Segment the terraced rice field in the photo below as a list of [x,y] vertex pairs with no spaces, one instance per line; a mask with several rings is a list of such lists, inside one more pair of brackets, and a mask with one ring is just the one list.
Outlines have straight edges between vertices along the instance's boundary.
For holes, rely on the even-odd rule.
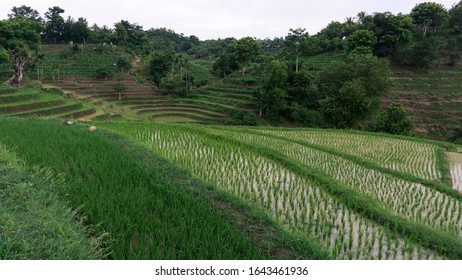
[[[91,50],[96,46],[88,46],[82,54],[77,53],[69,57],[61,57],[60,53],[64,46],[50,45],[43,46],[45,58],[42,81],[57,86],[71,93],[79,96],[82,100],[95,104],[109,115],[122,115],[130,119],[150,119],[157,122],[173,122],[177,121],[185,122],[220,123],[225,119],[230,110],[241,109],[253,112],[255,111],[251,88],[232,85],[225,85],[211,86],[195,89],[185,98],[178,98],[156,89],[148,85],[140,83],[131,76],[125,73],[122,80],[117,80],[113,78],[103,79],[95,78],[96,70],[100,67],[105,66],[116,71],[114,64],[119,54],[117,50],[106,53],[98,54]],[[206,68],[212,64],[210,60],[192,60],[192,71],[197,74],[198,81],[217,82],[215,77]],[[119,94],[113,87],[117,84],[123,84],[125,89],[121,94],[121,100],[119,100]],[[31,77],[35,73],[29,73]]]
[[[447,252],[436,245],[437,235],[446,237],[460,247],[462,240],[462,206],[461,197],[453,193],[441,192],[424,182],[420,183],[367,166],[348,157],[349,153],[374,161],[390,170],[430,179],[440,176],[436,155],[437,145],[374,135],[361,135],[338,132],[302,130],[298,131],[254,129],[241,130],[236,128],[185,126],[175,127],[150,124],[117,124],[105,123],[103,126],[128,136],[169,160],[191,171],[193,175],[236,195],[251,204],[259,206],[291,232],[312,236],[337,259],[436,259],[448,257]],[[414,234],[398,229],[404,225],[417,228],[429,234],[418,238]],[[435,240],[425,240],[437,232],[442,234],[434,235]],[[328,152],[321,147],[330,147],[334,152]],[[350,147],[349,142],[360,142]],[[359,153],[360,147],[368,152]],[[339,150],[347,156],[339,156]],[[390,156],[390,149],[396,156]],[[339,141],[329,141],[333,137]]]
[[257,130],[265,134],[288,138],[309,144],[327,147],[336,151],[346,153],[375,163],[383,167],[408,173],[426,179],[440,179],[440,175],[437,169],[437,145],[426,143],[419,143],[418,145],[413,141],[383,137],[378,137],[373,135],[325,130],[295,130],[281,129],[279,130]]
[[392,92],[387,100],[383,100],[385,105],[394,102],[404,105],[411,114],[416,124],[416,131],[433,138],[443,138],[448,129],[448,127],[462,121],[462,68],[453,67],[449,68],[442,67],[419,71],[415,70],[397,69],[393,69],[391,80],[393,84]]
[[49,93],[38,89],[30,88],[23,88],[18,90],[4,86],[4,87],[0,89],[0,116],[11,117],[49,116],[62,117],[62,118],[71,117],[76,118],[92,114],[96,111],[90,104],[85,104],[78,100],[65,98],[57,94]]
[[[392,66],[390,80],[392,87],[390,94],[382,99],[382,106],[385,107],[392,103],[398,103],[404,106],[410,113],[415,123],[415,132],[431,139],[444,140],[447,138],[447,133],[451,126],[459,124],[462,120],[462,67],[435,67],[427,69],[417,69],[393,67]],[[334,53],[324,54],[301,58],[302,66],[315,72],[319,72],[328,64],[332,61],[344,58],[341,52],[332,52]]]
[[450,165],[450,169],[452,181],[453,188],[462,193],[462,154],[458,153],[448,153],[448,160]]

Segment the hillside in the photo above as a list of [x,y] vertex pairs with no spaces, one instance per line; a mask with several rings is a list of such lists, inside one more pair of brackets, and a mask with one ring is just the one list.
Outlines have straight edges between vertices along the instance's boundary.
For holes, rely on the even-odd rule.
[[416,125],[415,132],[423,135],[429,138],[444,139],[450,127],[459,124],[462,120],[462,67],[439,67],[423,70],[396,68],[392,69],[391,81],[393,86],[390,96],[384,100],[384,104],[388,104],[394,102],[401,104],[409,111]]
[[[211,64],[210,60],[192,60],[192,73],[198,81],[205,81],[212,85],[199,88],[195,88],[185,97],[176,97],[157,89],[148,83],[136,73],[137,67],[129,73],[120,73],[114,66],[118,56],[126,54],[120,49],[108,46],[102,51],[96,51],[100,46],[88,46],[80,52],[69,55],[62,55],[67,45],[42,45],[44,59],[41,68],[41,82],[61,88],[73,96],[96,107],[100,113],[94,117],[101,118],[112,118],[116,116],[132,119],[150,119],[156,122],[184,122],[217,123],[223,122],[231,110],[245,110],[251,112],[255,111],[251,88],[232,83],[221,83],[210,72]],[[106,77],[97,77],[97,71],[102,68],[108,69],[112,73]],[[118,92],[116,86],[123,84],[123,90]],[[27,74],[32,78],[36,73],[30,72]]]
[[[106,233],[119,238],[112,244],[113,258],[250,258],[276,258],[283,251],[283,258],[291,258],[298,254],[310,258],[363,259],[462,259],[462,195],[456,189],[460,181],[460,156],[453,148],[451,171],[445,160],[445,144],[421,140],[377,134],[330,130],[249,128],[185,125],[164,125],[151,123],[97,122],[98,132],[91,134],[82,126],[66,126],[56,122],[0,119],[0,129],[12,132],[0,135],[0,142],[7,147],[15,146],[18,156],[24,157],[28,164],[44,166],[64,175],[69,186],[67,199],[77,206],[84,205],[81,211],[94,224],[102,225]],[[213,245],[221,238],[230,241],[229,250],[216,252]],[[270,244],[261,244],[261,232],[279,232]],[[302,242],[293,247],[280,247],[282,239]],[[243,254],[238,240],[247,240],[244,246],[250,255]],[[230,233],[224,237],[205,232]],[[122,214],[113,205],[124,205]],[[42,139],[42,145],[33,145],[35,139]],[[222,220],[221,215],[235,218]],[[180,174],[191,174],[192,178],[184,177]],[[249,230],[238,233],[237,228]],[[214,230],[217,226],[227,230]],[[146,250],[140,243],[149,245]],[[299,252],[293,248],[305,248]],[[48,157],[51,149],[54,156]]]
[[72,118],[79,118],[94,114],[95,110],[91,105],[75,99],[67,98],[61,90],[51,87],[40,89],[32,87],[17,89],[2,85],[0,85],[0,117],[30,117],[34,116],[45,117]]
[[[154,87],[138,74],[139,62],[134,62],[135,70],[121,74],[114,65],[118,57],[126,54],[122,49],[106,46],[102,51],[100,46],[87,45],[81,52],[63,55],[66,45],[43,45],[44,60],[39,68],[39,78],[33,70],[27,73],[31,79],[40,78],[42,83],[61,88],[70,96],[82,103],[82,108],[76,100],[62,103],[44,96],[40,99],[33,98],[26,102],[23,95],[17,99],[0,99],[4,104],[4,116],[8,111],[13,115],[28,115],[30,110],[38,115],[56,115],[63,117],[109,119],[120,117],[127,119],[147,119],[161,123],[193,123],[216,124],[223,123],[232,110],[243,110],[256,115],[255,101],[252,95],[254,87],[241,83],[246,79],[255,78],[251,76],[244,77],[232,76],[220,80],[210,72],[212,61],[205,59],[191,59],[191,71],[197,81],[208,85],[196,87],[185,97],[176,97]],[[382,99],[382,107],[395,103],[401,104],[410,114],[415,123],[414,133],[432,139],[444,140],[452,126],[460,124],[462,120],[461,100],[462,92],[462,81],[459,77],[462,72],[461,67],[435,67],[423,70],[408,68],[393,67],[390,79],[392,87],[390,94]],[[302,56],[300,61],[304,69],[316,74],[332,61],[341,59],[345,56],[341,51],[307,57]],[[108,68],[113,74],[106,78],[96,77],[99,68]],[[55,105],[51,111],[38,112],[40,107]],[[121,92],[117,91],[117,85],[123,85]],[[6,77],[10,74],[4,71],[2,75]],[[70,109],[60,108],[64,105]],[[8,89],[0,89],[3,93]]]
[[[385,107],[393,103],[397,103],[403,106],[408,112],[412,118],[415,124],[414,133],[425,138],[443,140],[447,139],[447,135],[452,126],[461,124],[462,118],[462,68],[458,66],[451,67],[447,66],[431,67],[424,69],[419,69],[411,67],[404,67],[392,66],[390,80],[391,90],[388,96],[383,97],[381,101],[381,107]],[[330,62],[341,59],[345,56],[340,52],[336,53],[324,54],[303,58],[302,61],[305,67],[317,73]]]

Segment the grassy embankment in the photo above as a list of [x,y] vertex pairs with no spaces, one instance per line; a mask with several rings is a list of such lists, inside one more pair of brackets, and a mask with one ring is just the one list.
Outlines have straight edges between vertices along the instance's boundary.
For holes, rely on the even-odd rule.
[[58,192],[67,193],[67,184],[58,176],[54,177],[52,171],[44,169],[27,169],[24,162],[20,160],[3,146],[0,146],[0,259],[99,259],[104,257],[105,253],[102,244],[103,238],[90,228],[83,226],[83,221],[69,205],[62,200]]

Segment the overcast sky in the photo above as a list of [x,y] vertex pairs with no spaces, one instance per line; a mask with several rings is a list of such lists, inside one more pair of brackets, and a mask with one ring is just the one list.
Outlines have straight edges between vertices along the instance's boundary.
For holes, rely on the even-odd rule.
[[[59,6],[65,10],[64,17],[71,16],[76,19],[80,17],[86,18],[90,24],[106,25],[112,27],[114,23],[123,19],[143,26],[145,30],[150,28],[164,27],[186,35],[197,35],[201,40],[231,37],[240,38],[246,36],[265,38],[284,37],[288,32],[290,28],[304,27],[310,34],[315,34],[332,21],[343,21],[348,17],[355,17],[360,10],[371,14],[375,12],[409,13],[416,4],[429,1],[399,0],[257,0],[116,0],[111,1],[95,0],[1,0],[0,18],[5,19],[13,6],[27,5],[39,11],[42,16],[51,6]],[[441,3],[449,10],[457,0],[438,0],[437,3]]]

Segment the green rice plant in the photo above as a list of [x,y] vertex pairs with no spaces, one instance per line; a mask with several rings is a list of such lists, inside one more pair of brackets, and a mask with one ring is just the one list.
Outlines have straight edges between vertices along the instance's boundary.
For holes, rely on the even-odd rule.
[[304,146],[300,144],[286,141],[274,137],[257,134],[253,134],[250,129],[245,132],[236,133],[237,129],[229,128],[219,128],[215,133],[247,143],[257,143],[266,146],[302,163],[311,168],[318,169],[349,187],[374,198],[381,202],[388,208],[397,214],[409,220],[422,223],[426,225],[447,231],[462,238],[462,221],[461,217],[462,205],[461,201],[415,182],[411,182],[362,166],[338,156]]
[[70,208],[67,202],[61,199],[57,190],[66,191],[67,187],[61,176],[56,177],[49,169],[36,169],[28,170],[24,163],[2,145],[0,146],[0,259],[99,259],[105,257],[106,252],[102,244],[105,236],[98,234],[95,230],[83,225],[84,219],[78,216],[76,211]]
[[9,133],[0,133],[0,142],[9,147],[16,147],[17,154],[26,161],[28,165],[50,168],[55,174],[60,173],[69,186],[59,194],[74,206],[79,208],[79,214],[84,215],[89,224],[97,225],[100,231],[108,234],[109,258],[118,259],[261,259],[272,258],[272,252],[279,247],[291,249],[287,258],[326,258],[327,256],[313,246],[305,246],[303,242],[290,237],[267,220],[249,210],[247,206],[239,204],[227,195],[215,192],[210,186],[189,177],[187,173],[174,167],[124,138],[98,130],[96,133],[89,133],[86,127],[66,126],[57,121],[0,119],[0,131]]
[[462,193],[462,154],[458,153],[453,153],[449,152],[451,153],[447,153],[447,155],[450,167],[450,172],[452,180],[452,187],[458,191]]
[[[327,192],[314,180],[295,173],[280,163],[267,158],[245,147],[213,139],[204,135],[205,128],[177,127],[144,123],[136,124],[116,124],[106,123],[102,126],[127,136],[144,145],[156,153],[191,171],[193,175],[222,189],[236,194],[245,200],[266,210],[268,214],[292,232],[313,236],[328,249],[334,258],[341,259],[355,258],[360,259],[377,259],[393,255],[385,252],[398,251],[396,258],[414,258],[420,249],[422,253],[422,258],[443,258],[439,254],[401,236],[396,233],[385,234],[386,228],[364,216],[357,214],[341,201]],[[413,243],[412,251],[407,247],[407,243]],[[385,248],[384,244],[391,244]]]

